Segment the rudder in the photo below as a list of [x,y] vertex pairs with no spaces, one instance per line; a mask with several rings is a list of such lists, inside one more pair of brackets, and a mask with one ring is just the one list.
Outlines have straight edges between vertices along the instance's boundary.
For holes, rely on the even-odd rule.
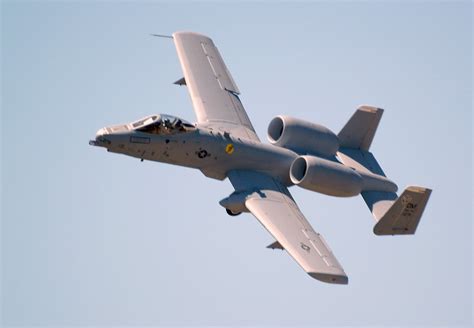
[[373,230],[376,235],[403,235],[414,234],[416,230],[424,210],[431,194],[432,190],[424,187],[410,186],[404,191],[398,199],[397,198],[375,225]]

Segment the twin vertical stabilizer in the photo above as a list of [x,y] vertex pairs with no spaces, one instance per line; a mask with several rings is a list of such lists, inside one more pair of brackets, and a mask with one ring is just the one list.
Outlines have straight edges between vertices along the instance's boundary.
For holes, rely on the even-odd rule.
[[[361,194],[363,198],[377,222],[374,227],[374,233],[377,235],[391,235],[414,234],[431,193],[431,189],[420,187],[410,186],[402,193],[400,197],[394,192],[370,191],[363,191]],[[340,148],[337,154],[338,159],[345,165],[353,168],[361,172],[370,173],[382,176],[386,176],[382,169],[373,155],[369,150],[379,123],[383,113],[383,109],[370,106],[360,106],[343,128],[338,135],[340,142]]]

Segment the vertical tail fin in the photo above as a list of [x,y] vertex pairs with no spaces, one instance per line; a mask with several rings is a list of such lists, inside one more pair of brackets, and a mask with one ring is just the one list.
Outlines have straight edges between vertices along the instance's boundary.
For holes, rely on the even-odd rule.
[[338,136],[341,147],[357,149],[368,151],[373,139],[383,113],[383,109],[365,105],[361,105],[356,111],[339,133]]
[[[375,225],[373,230],[376,235],[397,235],[414,234],[430,196],[432,190],[430,189],[422,187],[410,186],[403,192],[399,198],[390,202],[392,203],[386,210]],[[388,203],[378,206],[385,206],[389,204]]]

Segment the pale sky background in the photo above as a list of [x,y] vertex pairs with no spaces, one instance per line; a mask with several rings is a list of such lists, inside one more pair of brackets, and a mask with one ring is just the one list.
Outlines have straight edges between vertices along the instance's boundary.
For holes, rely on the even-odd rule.
[[[1,112],[2,146],[1,305],[3,326],[123,326],[226,325],[239,326],[416,325],[469,326],[472,322],[472,199],[472,2],[248,2],[224,4],[216,2],[27,2],[3,1],[1,7],[2,103]],[[241,99],[261,139],[266,139],[267,124],[277,114],[286,114],[325,125],[337,133],[360,104],[373,104],[386,110],[371,149],[390,178],[402,189],[414,183],[434,190],[415,236],[377,237],[372,233],[373,219],[361,197],[338,199],[291,187],[291,192],[315,229],[324,235],[351,280],[348,286],[334,286],[313,280],[285,253],[264,248],[274,240],[249,213],[231,219],[217,202],[232,193],[231,183],[207,179],[198,171],[111,154],[87,144],[101,126],[128,122],[153,113],[170,113],[192,121],[196,119],[186,89],[171,84],[183,76],[172,40],[149,37],[149,33],[169,34],[180,29],[208,34],[218,46],[241,91]]]

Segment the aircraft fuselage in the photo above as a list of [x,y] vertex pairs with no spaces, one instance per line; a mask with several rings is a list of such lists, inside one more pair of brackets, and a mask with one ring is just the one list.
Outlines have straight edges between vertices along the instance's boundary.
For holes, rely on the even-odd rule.
[[141,159],[160,162],[194,168],[201,170],[206,176],[221,180],[225,179],[227,172],[237,169],[243,170],[248,169],[259,171],[277,178],[286,185],[292,185],[288,172],[292,162],[298,155],[292,151],[284,148],[249,140],[238,138],[197,125],[196,127],[184,133],[166,134],[152,134],[134,130],[111,132],[109,127],[99,130],[94,141],[90,141],[92,145],[104,147],[110,152],[123,154]]

